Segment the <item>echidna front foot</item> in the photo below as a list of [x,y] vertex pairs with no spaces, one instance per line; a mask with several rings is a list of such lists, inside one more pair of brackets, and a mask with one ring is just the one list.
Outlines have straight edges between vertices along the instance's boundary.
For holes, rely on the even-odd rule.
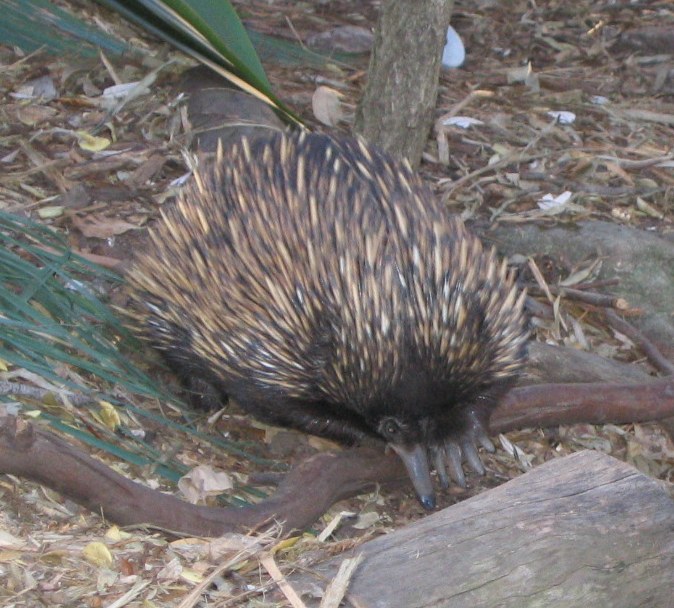
[[464,432],[445,441],[444,445],[435,448],[433,455],[434,464],[442,487],[449,487],[449,477],[461,487],[466,488],[465,476],[462,463],[466,462],[470,469],[479,475],[485,475],[485,469],[478,452],[478,447],[482,446],[485,450],[491,453],[495,452],[495,447],[487,434],[485,424],[476,410],[470,409],[466,414],[466,426]]
[[181,373],[181,380],[185,390],[185,397],[191,406],[197,410],[202,411],[216,411],[228,402],[228,396],[226,392],[207,380],[199,374],[193,374]]

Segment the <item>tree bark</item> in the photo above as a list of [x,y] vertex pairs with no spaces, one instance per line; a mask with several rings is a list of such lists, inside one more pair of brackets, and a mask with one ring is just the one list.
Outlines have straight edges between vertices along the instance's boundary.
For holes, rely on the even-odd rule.
[[[567,608],[598,606],[617,608],[671,606],[674,583],[674,502],[661,485],[630,466],[604,454],[587,451],[549,462],[512,481],[357,547],[353,553],[365,557],[352,577],[347,599],[360,608],[405,608],[450,606],[454,608],[520,608],[561,605]],[[355,556],[351,552],[289,578],[296,591],[311,593],[333,577],[344,558]]]
[[414,167],[419,164],[432,122],[436,102],[442,52],[453,6],[453,0],[387,0],[382,7],[369,66],[368,81],[361,101],[357,109],[354,130],[368,140],[395,156],[407,158]]

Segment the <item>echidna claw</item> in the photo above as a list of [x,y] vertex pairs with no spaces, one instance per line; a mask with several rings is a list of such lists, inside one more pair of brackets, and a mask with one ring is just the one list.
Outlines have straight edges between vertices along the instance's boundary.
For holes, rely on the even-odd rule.
[[475,445],[472,439],[467,439],[461,442],[461,446],[463,454],[467,463],[474,472],[480,475],[485,475],[485,470]]
[[478,452],[478,446],[491,453],[495,452],[495,446],[488,436],[482,424],[474,411],[469,411],[467,429],[462,435],[446,440],[443,446],[431,449],[432,458],[441,486],[446,488],[448,484],[448,473],[452,480],[463,489],[467,486],[463,466],[464,461],[470,469],[479,475],[484,475],[486,471]]
[[493,443],[482,428],[477,429],[475,437],[479,443],[487,452],[491,453],[495,453],[496,449]]
[[462,451],[460,446],[453,441],[446,441],[446,453],[449,466],[449,472],[451,477],[457,485],[463,488],[467,487],[462,465]]
[[445,465],[445,450],[438,447],[431,448],[432,458],[434,465],[440,484],[443,489],[447,489],[449,486],[449,477]]

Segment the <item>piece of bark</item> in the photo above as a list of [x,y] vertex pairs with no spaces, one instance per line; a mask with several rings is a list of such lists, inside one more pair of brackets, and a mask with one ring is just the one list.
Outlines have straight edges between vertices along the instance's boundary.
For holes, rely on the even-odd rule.
[[347,597],[358,608],[407,608],[438,606],[457,608],[520,608],[561,605],[567,608],[601,606],[616,608],[671,606],[674,583],[674,502],[661,485],[626,464],[601,453],[585,451],[547,463],[514,480],[360,546],[353,551],[289,578],[295,590],[307,596],[325,588],[325,581],[332,578],[343,558],[361,554],[364,558],[352,578]]

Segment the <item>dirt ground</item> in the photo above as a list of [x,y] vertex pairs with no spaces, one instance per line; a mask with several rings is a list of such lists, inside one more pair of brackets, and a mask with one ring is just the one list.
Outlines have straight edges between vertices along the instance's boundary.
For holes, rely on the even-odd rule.
[[[479,227],[520,222],[569,223],[588,218],[603,219],[671,236],[674,203],[674,7],[669,0],[635,2],[481,1],[456,3],[452,23],[466,45],[467,57],[461,69],[443,69],[437,109],[438,126],[428,142],[420,171],[448,207]],[[136,247],[144,246],[146,229],[189,171],[189,127],[176,86],[190,61],[97,6],[86,3],[79,13],[111,30],[147,52],[145,59],[96,58],[91,61],[36,53],[25,57],[15,49],[0,47],[0,209],[38,219],[66,234],[72,247],[115,269],[123,269]],[[51,491],[7,475],[0,479],[0,604],[13,607],[56,606],[100,607],[281,606],[291,605],[277,580],[285,573],[311,564],[425,515],[410,492],[373,493],[335,506],[308,534],[289,540],[234,535],[220,540],[179,539],[156,532],[119,529]],[[521,474],[522,466],[503,446],[513,443],[531,466],[587,446],[603,450],[671,483],[674,478],[674,445],[657,425],[580,426],[513,432],[485,462],[489,474],[484,478],[469,477],[469,489],[451,488],[440,500],[444,507]],[[290,66],[262,58],[276,93],[312,128],[334,132],[350,132],[353,114],[366,81],[367,53],[316,68]],[[343,25],[374,28],[380,2],[329,1],[301,2],[256,0],[240,4],[242,19],[256,31],[301,41]],[[225,410],[214,428],[225,436],[250,443],[253,453],[283,464],[327,446],[326,442],[253,424],[237,410]],[[188,435],[160,429],[155,446],[191,467],[205,462],[241,481],[260,467],[220,452]],[[101,100],[104,87],[138,81],[154,73],[145,92],[110,115]],[[340,92],[342,119],[332,128],[316,119],[311,101],[319,85]],[[648,368],[639,351],[608,330],[592,348]],[[131,466],[103,453],[96,455],[127,476],[161,486],[153,471]],[[37,78],[55,90],[48,98],[30,97]],[[563,214],[554,209],[566,191],[574,198]],[[466,128],[446,122],[458,116],[477,121]],[[319,534],[338,516],[339,522],[325,540]],[[542,328],[537,338],[554,339]],[[113,304],[124,295],[111,292]]]

